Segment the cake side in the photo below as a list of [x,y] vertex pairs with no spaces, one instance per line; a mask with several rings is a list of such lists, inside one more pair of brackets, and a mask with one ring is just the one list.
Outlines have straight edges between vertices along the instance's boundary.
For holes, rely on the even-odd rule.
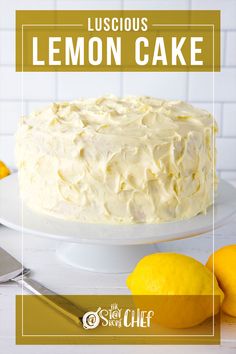
[[43,110],[22,118],[16,137],[16,155],[19,172],[19,180],[21,195],[27,205],[37,211],[65,219],[88,223],[158,223],[189,218],[206,211],[213,201],[213,190],[216,185],[214,144],[216,125],[212,116],[207,112],[180,101],[167,101],[146,97],[129,97],[121,99],[112,96],[100,97],[102,98],[54,104]]

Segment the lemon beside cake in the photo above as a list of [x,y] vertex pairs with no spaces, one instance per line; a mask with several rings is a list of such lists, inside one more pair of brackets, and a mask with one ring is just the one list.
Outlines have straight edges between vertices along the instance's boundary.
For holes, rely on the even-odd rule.
[[168,101],[147,97],[127,97],[120,99],[113,96],[105,96],[95,99],[81,99],[73,102],[53,103],[48,107],[22,118],[16,136],[16,156],[19,173],[19,181],[21,196],[26,204],[36,211],[64,219],[87,223],[129,224],[134,223],[159,223],[190,218],[200,213],[204,213],[213,202],[213,192],[216,187],[215,166],[215,135],[217,128],[212,114],[181,101]]

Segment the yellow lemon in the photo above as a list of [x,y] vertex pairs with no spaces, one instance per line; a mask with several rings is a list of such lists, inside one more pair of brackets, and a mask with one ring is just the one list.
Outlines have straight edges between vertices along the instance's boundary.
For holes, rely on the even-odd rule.
[[[215,253],[210,256],[207,262],[206,266],[212,271],[213,271],[219,283],[219,285],[223,291],[225,296],[222,307],[223,311],[228,314],[232,316],[236,317],[236,244],[232,244],[234,245],[229,245],[219,249]],[[214,254],[214,271],[213,268],[213,256]]]
[[0,162],[0,179],[1,179],[9,175],[10,173],[10,171],[6,165],[1,161]]
[[[174,253],[156,253],[145,257],[138,263],[134,270],[127,279],[127,285],[133,295],[162,295],[160,296],[155,296],[155,303],[156,321],[160,324],[172,328],[185,328],[194,326],[202,322],[213,315],[219,312],[220,307],[220,303],[223,299],[223,293],[219,287],[216,279],[213,273],[202,264],[196,260],[188,256]],[[218,297],[213,299],[213,283],[214,285],[214,293]],[[154,301],[152,296],[149,301]]]

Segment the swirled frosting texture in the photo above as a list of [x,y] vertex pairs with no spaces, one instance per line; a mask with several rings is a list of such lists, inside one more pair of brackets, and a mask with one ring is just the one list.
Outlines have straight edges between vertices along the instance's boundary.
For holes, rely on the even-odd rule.
[[96,99],[79,100],[68,103],[55,103],[44,109],[21,119],[16,138],[16,155],[19,172],[19,181],[22,198],[33,209],[65,219],[88,223],[158,223],[189,218],[206,211],[213,201],[213,190],[216,183],[214,163],[214,141],[217,128],[213,117],[207,112],[180,101],[166,101],[148,97],[128,97],[120,99],[110,95]]

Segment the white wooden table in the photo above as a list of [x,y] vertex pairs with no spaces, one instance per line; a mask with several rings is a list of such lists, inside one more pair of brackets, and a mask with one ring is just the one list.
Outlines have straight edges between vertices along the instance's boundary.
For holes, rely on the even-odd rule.
[[[15,284],[0,284],[0,353],[6,354],[25,353],[35,354],[48,353],[62,354],[110,353],[112,349],[113,354],[118,353],[166,353],[213,353],[236,353],[236,318],[224,317],[222,328],[222,346],[112,346],[108,345],[104,346],[91,346],[87,345],[81,346],[15,346],[15,295],[21,293],[21,289]],[[51,289],[59,293],[82,294],[124,294],[128,293],[125,283],[126,275],[122,274],[114,275],[89,272],[79,270],[61,262],[57,257],[56,252],[58,245],[58,241],[41,238],[33,235],[24,235],[24,265],[32,269],[32,273],[33,277]],[[205,263],[212,250],[212,235],[208,234],[199,237],[160,244],[158,248],[162,251],[173,251],[183,253],[192,256]],[[4,248],[17,258],[21,260],[21,238],[19,233],[4,227],[0,225],[0,246]],[[227,244],[236,243],[236,216],[227,225],[215,231],[215,249]]]

